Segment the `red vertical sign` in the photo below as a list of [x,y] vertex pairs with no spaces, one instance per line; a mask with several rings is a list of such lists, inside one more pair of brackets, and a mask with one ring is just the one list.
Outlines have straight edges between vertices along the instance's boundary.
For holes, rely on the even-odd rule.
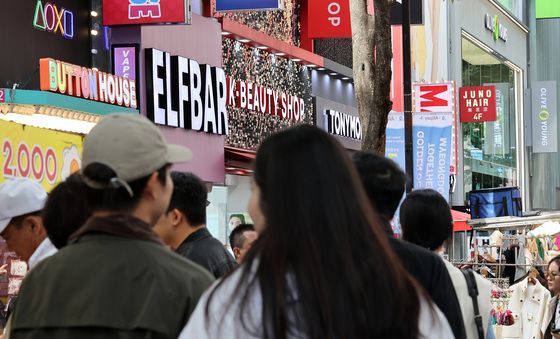
[[392,110],[398,112],[404,112],[404,104],[403,67],[402,35],[402,26],[398,25],[391,26],[392,40],[392,47],[393,57],[391,61],[392,73],[390,98],[393,103]]
[[460,112],[461,122],[475,122],[496,121],[497,116],[496,111],[496,91],[495,86],[476,86],[472,87],[460,87]]
[[308,26],[308,38],[342,38],[351,37],[351,27],[349,1],[347,0],[308,0],[308,16],[307,20]]

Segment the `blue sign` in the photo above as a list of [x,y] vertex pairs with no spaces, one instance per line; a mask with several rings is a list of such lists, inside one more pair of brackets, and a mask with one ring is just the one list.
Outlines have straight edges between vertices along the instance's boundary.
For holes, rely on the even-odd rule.
[[388,119],[387,127],[386,132],[386,141],[385,156],[390,159],[396,162],[403,171],[405,171],[405,146],[404,123],[404,112],[390,112]]
[[447,201],[449,198],[449,189],[450,163],[452,143],[452,113],[433,113],[424,112],[413,114],[413,161],[414,189],[429,188],[438,191]]
[[266,10],[276,10],[281,9],[281,0],[216,0],[216,11],[243,11]]

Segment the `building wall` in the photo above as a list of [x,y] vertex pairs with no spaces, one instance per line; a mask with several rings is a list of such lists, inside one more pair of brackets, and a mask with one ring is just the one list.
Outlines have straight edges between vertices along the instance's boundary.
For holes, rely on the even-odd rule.
[[[458,0],[448,4],[449,22],[450,79],[457,80],[457,88],[462,87],[462,60],[461,41],[464,31],[471,36],[494,51],[494,56],[511,61],[510,67],[515,67],[521,70],[516,100],[517,110],[516,124],[517,140],[517,157],[519,176],[519,185],[522,189],[524,208],[529,207],[529,186],[527,178],[528,172],[528,158],[525,146],[525,130],[528,126],[524,117],[524,91],[527,87],[527,53],[528,33],[495,5],[487,0]],[[507,27],[508,33],[507,43],[500,40],[494,40],[492,33],[485,28],[485,14],[493,16],[497,14],[501,24]],[[461,169],[456,179],[457,185],[452,198],[452,205],[465,205],[465,194],[463,184],[463,174]],[[463,155],[462,126],[459,124],[458,154]],[[459,156],[459,169],[463,168],[463,157]],[[459,100],[457,100],[456,112],[459,116]]]

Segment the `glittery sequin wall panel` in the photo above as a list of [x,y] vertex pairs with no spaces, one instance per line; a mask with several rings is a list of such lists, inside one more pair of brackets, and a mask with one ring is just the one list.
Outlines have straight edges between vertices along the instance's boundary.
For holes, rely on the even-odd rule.
[[297,124],[314,124],[314,112],[311,94],[311,82],[309,69],[296,63],[255,48],[248,47],[232,39],[223,38],[223,67],[227,77],[228,89],[228,109],[229,133],[225,142],[230,146],[248,149],[255,149],[262,140],[272,133]]

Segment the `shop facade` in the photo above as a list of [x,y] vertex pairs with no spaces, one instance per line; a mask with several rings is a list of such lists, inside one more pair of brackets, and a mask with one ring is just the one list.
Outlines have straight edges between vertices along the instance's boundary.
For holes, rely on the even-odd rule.
[[[458,127],[457,147],[458,151],[458,168],[452,200],[452,206],[465,206],[467,193],[477,189],[517,186],[521,188],[524,209],[529,209],[528,157],[526,147],[527,110],[525,109],[527,82],[527,52],[528,30],[521,20],[496,2],[484,0],[452,2],[448,5],[450,46],[449,71],[450,79],[456,79],[457,96],[461,87],[472,86],[494,86],[496,90],[496,121],[460,123]],[[461,97],[457,97],[456,112],[458,116]]]

